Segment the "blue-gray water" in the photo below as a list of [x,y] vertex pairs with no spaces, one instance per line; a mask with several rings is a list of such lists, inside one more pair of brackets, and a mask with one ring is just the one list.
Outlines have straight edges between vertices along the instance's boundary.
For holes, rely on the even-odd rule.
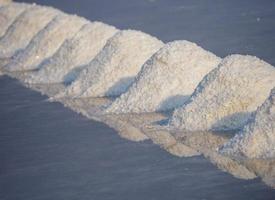
[[[91,121],[65,108],[60,103],[50,103],[46,101],[47,97],[23,87],[15,80],[5,77],[0,77],[0,199],[8,200],[57,199],[101,199],[105,200],[140,199],[146,200],[159,199],[219,199],[275,199],[275,191],[264,185],[259,179],[247,181],[237,179],[219,170],[203,157],[185,158],[177,158],[164,151],[149,142],[135,143],[120,138],[115,131],[107,127],[103,124]],[[70,13],[76,13],[91,20],[99,20],[121,28],[132,28],[141,30],[158,37],[166,42],[177,39],[185,39],[195,42],[220,56],[224,56],[231,53],[239,53],[255,55],[275,65],[275,1],[260,1],[248,0],[244,1],[168,0],[81,0],[77,1],[55,0],[47,1],[35,1],[40,4],[51,5]]]
[[65,108],[60,103],[51,103],[46,101],[47,97],[25,88],[18,82],[7,77],[0,77],[0,128],[1,132],[0,145],[0,200],[35,200],[40,199],[54,200],[87,199],[106,200],[110,199],[115,200],[141,199],[145,200],[180,199],[218,199],[260,199],[274,199],[275,191],[264,185],[259,179],[250,181],[239,180],[219,170],[203,157],[185,158],[175,157],[149,142],[135,143],[120,138],[114,130],[107,127],[103,124],[89,120]]

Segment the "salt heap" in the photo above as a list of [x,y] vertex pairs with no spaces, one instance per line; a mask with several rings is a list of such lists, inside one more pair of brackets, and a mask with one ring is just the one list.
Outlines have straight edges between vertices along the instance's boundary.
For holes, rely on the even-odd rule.
[[268,96],[270,91],[275,85],[275,68],[267,63],[253,56],[231,55],[222,60],[218,67],[205,76],[196,89],[189,100],[183,107],[176,109],[170,122],[170,125],[175,128],[183,129],[189,131],[212,130],[222,131],[227,130],[238,129],[246,124],[252,112],[256,110],[259,105],[261,105]]
[[[31,4],[17,3],[14,3],[10,4],[0,7],[0,37],[2,37],[6,32],[9,27],[21,13],[25,11],[26,9],[31,7],[32,6]],[[1,2],[0,0],[0,4],[1,6]]]
[[106,111],[108,112],[123,113],[127,113],[131,112],[138,113],[168,110],[182,105],[189,95],[191,95],[195,88],[204,76],[206,74],[218,65],[221,59],[191,42],[185,41],[176,41],[167,44],[155,54],[145,63],[132,86],[114,102],[111,105]]
[[146,60],[164,44],[161,41],[154,37],[139,31],[129,30],[125,30],[119,32],[109,39],[103,49],[79,75],[75,81],[67,89],[63,94],[58,95],[59,97],[63,96],[72,97],[97,97],[118,95],[125,91],[132,82]]
[[269,97],[257,110],[250,122],[245,126],[243,130],[239,133],[227,143],[226,143],[220,151],[223,154],[236,158],[264,159],[275,158],[275,87],[271,92]]
[[16,52],[25,48],[29,43],[32,38],[52,20],[59,12],[58,10],[47,7],[37,6],[32,6],[32,7],[23,12],[21,15],[19,15],[12,25],[7,30],[5,35],[0,39],[0,59],[4,59],[12,57]]
[[39,65],[43,60],[48,58],[54,54],[59,48],[65,40],[73,37],[80,29],[83,25],[89,22],[85,19],[77,16],[71,15],[61,14],[56,17],[42,30],[34,37],[26,48],[26,49],[20,52],[14,56],[12,60],[4,69],[8,71],[21,71],[37,69]]
[[[32,83],[54,83],[69,82],[72,78],[73,74],[71,70],[80,68],[86,64],[87,64],[96,56],[106,43],[107,39],[114,35],[118,31],[115,27],[99,22],[92,22],[94,23],[89,23],[83,26],[79,32],[71,39],[64,42],[64,43],[56,53],[46,62],[42,64],[40,70],[31,74],[29,78],[25,80],[25,82]],[[72,74],[68,78],[68,73]]]

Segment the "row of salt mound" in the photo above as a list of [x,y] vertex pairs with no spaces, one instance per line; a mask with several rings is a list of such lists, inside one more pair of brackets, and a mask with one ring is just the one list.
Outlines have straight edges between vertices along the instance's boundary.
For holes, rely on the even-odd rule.
[[185,105],[175,110],[169,124],[172,127],[189,131],[213,130],[220,131],[232,130],[239,129],[245,125],[254,111],[261,105],[268,96],[270,91],[275,85],[275,68],[267,63],[255,57],[251,56],[231,55],[223,59],[219,66],[206,75],[195,90],[191,97]]
[[275,87],[271,92],[269,97],[263,104],[263,105],[258,108],[250,122],[233,138],[221,148],[220,153],[234,158],[241,159],[245,158],[256,159],[266,159],[275,158]]
[[19,50],[25,49],[33,37],[49,23],[55,17],[61,12],[52,8],[40,6],[32,6],[19,15],[16,19],[12,25],[10,25],[4,36],[0,40],[0,59],[2,63],[6,59],[10,58],[16,53],[21,51]]
[[5,5],[1,7],[0,8],[0,38],[4,35],[9,27],[15,20],[18,16],[33,5],[22,3],[12,3],[10,4]]
[[221,59],[213,54],[205,50],[193,43],[186,41],[176,41],[167,44],[156,53],[145,63],[132,86],[127,91],[114,101],[106,111],[108,112],[121,113],[139,113],[161,111],[172,109],[181,105],[182,105],[189,95],[191,95],[195,88],[204,76],[206,74],[218,65]]
[[119,95],[124,92],[133,81],[135,76],[137,75],[145,61],[150,58],[153,54],[163,46],[162,42],[156,38],[139,31],[129,30],[125,30],[119,32],[109,39],[101,51],[81,72],[75,81],[63,92],[57,95],[57,98],[64,97],[92,97],[115,96]]
[[34,37],[26,48],[14,55],[10,63],[4,67],[4,70],[9,71],[22,71],[33,70],[39,68],[42,61],[50,57],[56,52],[66,39],[72,38],[80,29],[84,25],[89,22],[85,19],[77,16],[64,14],[62,13],[54,18],[51,22]]
[[35,84],[40,83],[44,84],[55,83],[67,83],[74,79],[77,73],[83,66],[87,64],[96,56],[106,43],[107,39],[114,35],[118,31],[115,27],[99,22],[92,22],[94,23],[89,23],[83,26],[80,30],[72,39],[66,40],[60,48],[52,57],[42,64],[40,69],[31,73],[29,77],[23,81],[28,83]]

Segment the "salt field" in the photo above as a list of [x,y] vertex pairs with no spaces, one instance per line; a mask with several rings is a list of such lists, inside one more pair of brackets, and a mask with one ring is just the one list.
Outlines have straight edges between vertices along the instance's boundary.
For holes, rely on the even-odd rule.
[[275,199],[275,146],[274,93],[275,81],[274,34],[275,3],[271,1],[264,3],[255,0],[239,2],[235,1],[183,1],[168,2],[160,0],[125,1],[119,0],[110,7],[98,0],[89,1],[83,0],[79,4],[50,1],[45,2],[18,3],[10,2],[0,3],[0,22],[3,28],[0,40],[0,92],[1,128],[2,132],[0,162],[4,164],[0,173],[1,180],[0,199],[73,199],[77,198],[108,199],[230,199]]

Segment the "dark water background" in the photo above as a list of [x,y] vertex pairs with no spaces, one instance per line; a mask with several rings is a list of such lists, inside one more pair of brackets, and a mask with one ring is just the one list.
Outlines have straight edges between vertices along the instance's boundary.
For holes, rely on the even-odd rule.
[[98,20],[115,26],[121,29],[137,29],[153,35],[166,42],[182,39],[188,40],[197,43],[204,48],[211,51],[221,57],[236,53],[254,55],[270,63],[275,66],[275,0],[74,0],[25,0],[25,2],[35,2],[45,5],[50,5],[72,14],[77,14],[93,21]]
[[[7,77],[0,77],[0,199],[7,200],[63,200],[78,199],[107,200],[140,199],[144,200],[205,199],[229,200],[257,199],[262,200],[275,199],[275,191],[264,185],[259,179],[247,181],[237,179],[219,170],[203,157],[185,158],[175,157],[149,142],[134,143],[120,138],[113,129],[108,128],[104,124],[91,121],[65,108],[60,103],[50,103],[45,100],[48,98],[21,86],[18,82]],[[231,53],[253,54],[275,65],[275,1],[262,0],[257,1],[251,0],[234,1],[220,0],[188,0],[81,0],[75,1],[59,0],[35,1],[44,5],[50,5],[70,13],[76,13],[91,20],[99,20],[116,26],[121,29],[130,28],[141,30],[156,36],[166,42],[177,39],[185,39],[195,42],[220,56],[224,56]]]

